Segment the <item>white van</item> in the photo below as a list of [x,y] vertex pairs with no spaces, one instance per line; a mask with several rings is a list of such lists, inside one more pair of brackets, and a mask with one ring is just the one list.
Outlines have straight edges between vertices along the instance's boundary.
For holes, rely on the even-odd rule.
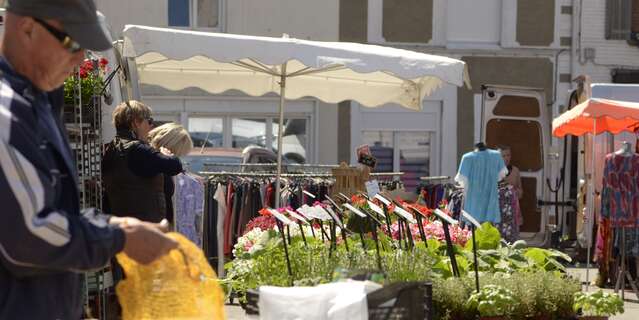
[[551,146],[550,127],[551,117],[546,106],[544,89],[508,86],[482,85],[482,101],[480,139],[488,146],[495,149],[501,146],[509,146],[512,151],[512,159],[511,163],[519,168],[521,172],[523,191],[523,197],[520,201],[523,219],[520,236],[531,244],[539,246],[549,245],[549,233],[547,229],[549,222],[549,208],[540,205],[539,200],[548,200],[548,192],[545,181],[551,177],[552,165],[546,159]]

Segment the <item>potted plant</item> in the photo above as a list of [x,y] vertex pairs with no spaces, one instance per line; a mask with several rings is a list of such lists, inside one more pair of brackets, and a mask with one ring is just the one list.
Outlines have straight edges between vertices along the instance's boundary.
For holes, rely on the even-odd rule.
[[495,285],[486,285],[481,288],[480,292],[472,294],[466,303],[468,308],[477,310],[480,315],[480,319],[489,320],[507,319],[507,318],[516,302],[514,296],[513,292],[501,286]]
[[604,320],[618,313],[624,313],[624,304],[622,300],[617,294],[605,293],[601,290],[598,291],[585,293],[581,292],[575,293],[574,298],[573,310],[578,313],[580,310],[582,315],[578,319],[587,320]]

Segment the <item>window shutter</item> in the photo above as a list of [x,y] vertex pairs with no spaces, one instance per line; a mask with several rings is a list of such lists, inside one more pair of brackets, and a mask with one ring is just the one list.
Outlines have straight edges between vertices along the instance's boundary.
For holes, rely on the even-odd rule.
[[606,39],[630,40],[631,32],[632,5],[635,0],[606,0]]

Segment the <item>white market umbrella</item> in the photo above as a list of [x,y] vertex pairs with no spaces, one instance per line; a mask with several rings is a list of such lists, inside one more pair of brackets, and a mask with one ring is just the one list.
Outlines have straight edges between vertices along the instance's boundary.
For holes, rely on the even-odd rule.
[[[235,89],[252,96],[261,96],[268,93],[280,93],[278,137],[278,155],[277,178],[281,176],[282,137],[285,100],[313,97],[328,103],[336,103],[346,100],[354,100],[367,107],[374,107],[389,103],[395,103],[414,110],[420,110],[423,98],[444,84],[461,86],[465,83],[470,87],[465,63],[459,60],[388,47],[342,42],[323,42],[292,39],[287,37],[279,38],[213,33],[129,25],[124,30],[123,58],[135,59],[140,84],[160,86],[170,90],[179,90],[194,86],[214,95]],[[276,207],[279,206],[279,182],[276,186]]]

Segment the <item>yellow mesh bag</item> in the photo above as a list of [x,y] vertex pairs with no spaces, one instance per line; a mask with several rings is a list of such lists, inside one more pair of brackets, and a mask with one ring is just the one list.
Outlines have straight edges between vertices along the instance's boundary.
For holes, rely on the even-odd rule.
[[148,265],[141,265],[131,259],[124,253],[117,254],[117,259],[125,272],[126,278],[117,284],[116,291],[122,310],[123,320],[153,319],[225,319],[223,302],[224,295],[217,281],[216,275],[206,260],[202,251],[185,237],[177,233],[169,233],[168,235],[179,242],[179,248],[154,262]]

